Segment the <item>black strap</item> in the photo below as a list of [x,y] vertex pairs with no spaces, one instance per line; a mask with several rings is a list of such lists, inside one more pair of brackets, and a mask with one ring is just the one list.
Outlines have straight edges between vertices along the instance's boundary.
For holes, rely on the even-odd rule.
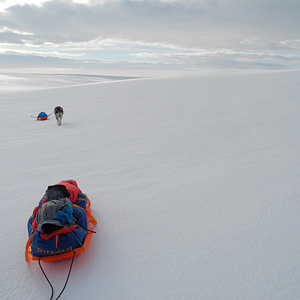
[[75,256],[76,251],[75,249],[73,255],[72,260],[69,271],[65,284],[62,290],[58,296],[55,300],[59,299],[62,294],[64,291],[68,282],[70,275],[71,271]]
[[94,233],[96,233],[96,231],[91,230],[85,227],[74,222],[74,224],[78,227],[83,231],[86,233],[87,233],[87,231]]
[[51,288],[51,296],[50,300],[54,299],[53,298],[54,290],[52,285],[45,273],[41,265],[40,261],[41,257],[40,256],[38,260],[39,264],[39,265],[42,271],[44,276],[49,284]]
[[[64,286],[62,290],[55,300],[59,299],[62,294],[64,291],[68,282],[72,268],[72,267],[74,260],[76,252],[76,250],[74,250],[74,251],[70,267],[66,281]],[[54,299],[53,298],[54,290],[52,285],[45,273],[41,265],[40,260],[40,256],[39,258],[39,265],[45,277],[51,288],[51,296],[50,300]]]

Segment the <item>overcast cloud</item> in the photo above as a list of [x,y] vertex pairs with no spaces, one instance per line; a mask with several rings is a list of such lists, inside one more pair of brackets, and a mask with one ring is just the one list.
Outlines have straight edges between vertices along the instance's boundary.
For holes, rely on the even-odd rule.
[[0,55],[19,55],[49,57],[59,57],[63,59],[80,59],[96,62],[111,61],[126,61],[130,63],[142,62],[193,67],[223,66],[260,67],[299,67],[300,52],[300,0],[188,0],[143,0],[128,1],[123,0],[57,1],[20,1],[3,1],[0,7]]

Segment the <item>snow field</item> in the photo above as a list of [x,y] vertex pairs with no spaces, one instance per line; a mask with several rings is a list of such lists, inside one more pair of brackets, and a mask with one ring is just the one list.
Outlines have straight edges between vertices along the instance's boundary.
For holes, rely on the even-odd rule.
[[[299,134],[300,88],[298,82],[299,71],[223,75],[204,75],[103,82],[73,86],[69,86],[72,80],[71,75],[67,87],[45,89],[3,93],[0,100],[1,114],[0,156],[1,160],[2,206],[0,255],[1,261],[0,294],[2,299],[49,299],[50,290],[36,262],[25,263],[24,249],[27,238],[27,220],[48,186],[65,179],[74,179],[92,202],[92,213],[98,221],[97,232],[93,237],[88,250],[75,260],[69,283],[61,299],[146,300],[216,299],[229,300],[297,299],[300,291],[298,282],[300,278],[298,253],[299,245],[299,159],[300,141]],[[62,287],[71,261],[43,264],[57,294]],[[42,111],[51,112],[57,104],[65,109],[62,126],[58,127],[53,114],[48,121],[39,122],[29,117]],[[51,82],[60,81],[52,77]]]

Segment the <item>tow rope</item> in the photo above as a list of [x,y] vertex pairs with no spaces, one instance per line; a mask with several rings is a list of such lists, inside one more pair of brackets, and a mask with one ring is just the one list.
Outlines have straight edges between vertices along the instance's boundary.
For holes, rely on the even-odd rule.
[[[72,266],[74,261],[76,250],[74,250],[74,251],[70,267],[66,281],[63,288],[60,293],[55,300],[59,299],[62,294],[64,291],[68,282],[72,268]],[[39,257],[38,262],[44,276],[49,284],[51,288],[51,296],[50,300],[54,299],[53,298],[54,293],[54,289],[50,281],[44,271],[41,265],[40,261],[41,257]]]

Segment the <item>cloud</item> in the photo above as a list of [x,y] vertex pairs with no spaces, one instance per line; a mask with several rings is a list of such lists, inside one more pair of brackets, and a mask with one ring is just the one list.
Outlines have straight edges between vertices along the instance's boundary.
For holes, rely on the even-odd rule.
[[187,47],[202,47],[214,45],[226,46],[230,44],[237,47],[242,39],[257,36],[266,40],[296,39],[300,22],[298,15],[294,9],[300,9],[300,4],[295,1],[288,1],[291,9],[287,9],[286,1],[276,1],[276,5],[270,1],[239,1],[235,0],[227,1],[131,1],[91,1],[87,3],[54,0],[46,2],[39,6],[32,5],[16,5],[7,9],[6,13],[0,16],[0,25],[16,30],[23,30],[31,32],[44,41],[53,43],[87,41],[98,37],[109,38],[123,38],[129,40],[133,40],[149,42],[165,42]]
[[292,40],[286,40],[282,41],[279,43],[279,47],[286,49],[295,50],[299,51],[300,49],[300,39],[296,39]]
[[[8,7],[6,2],[6,10],[0,13],[0,47],[9,51],[22,44],[28,48],[40,47],[39,51],[49,53],[53,50],[61,54],[61,58],[73,51],[85,52],[88,58],[97,51],[113,51],[123,53],[127,50],[130,54],[126,59],[134,58],[141,60],[159,59],[163,62],[191,61],[191,57],[197,59],[204,58],[199,53],[209,52],[209,57],[228,59],[228,55],[221,49],[227,49],[236,55],[235,62],[240,60],[239,52],[244,57],[249,57],[249,61],[259,57],[248,53],[263,53],[267,60],[273,52],[278,54],[278,62],[291,54],[283,51],[292,50],[299,50],[299,37],[300,19],[298,15],[300,4],[298,0],[266,0],[137,0],[101,0],[52,0],[40,2],[36,6],[34,1],[18,1]],[[215,56],[216,50],[220,55]]]
[[14,31],[7,28],[2,28],[4,29],[0,30],[0,40],[3,45],[3,43],[14,44],[24,44],[26,39],[27,40],[31,38],[30,37],[33,35],[31,33],[18,31]]
[[50,0],[1,0],[0,5],[0,11],[4,12],[6,9],[12,6],[20,5],[21,6],[26,4],[38,6],[44,5],[42,4]]

